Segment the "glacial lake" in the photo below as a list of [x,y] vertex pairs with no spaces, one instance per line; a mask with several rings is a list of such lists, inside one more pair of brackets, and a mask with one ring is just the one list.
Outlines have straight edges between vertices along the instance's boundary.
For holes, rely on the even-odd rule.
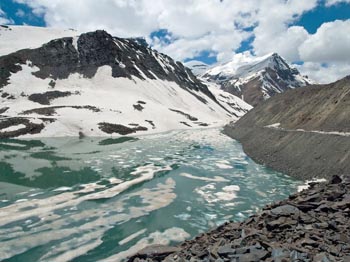
[[191,238],[229,220],[237,221],[242,220],[261,209],[266,204],[286,198],[290,194],[297,191],[302,182],[268,169],[255,163],[244,153],[240,144],[222,134],[219,129],[202,129],[204,130],[182,131],[141,137],[107,138],[48,138],[37,140],[0,140],[0,261],[12,262],[63,261],[121,261],[127,256],[148,245],[155,244],[166,244],[175,245],[179,242]]

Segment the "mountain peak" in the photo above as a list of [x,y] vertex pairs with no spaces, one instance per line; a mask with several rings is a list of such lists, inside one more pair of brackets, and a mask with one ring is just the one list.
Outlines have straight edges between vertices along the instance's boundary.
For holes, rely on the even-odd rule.
[[[240,99],[215,88],[211,91],[212,86],[206,86],[193,75],[190,70],[166,55],[153,50],[137,39],[128,39],[115,37],[105,31],[101,30],[71,36],[62,34],[62,37],[50,39],[51,31],[33,28],[28,28],[28,32],[19,28],[15,28],[0,35],[0,44],[3,38],[8,39],[10,35],[15,39],[16,35],[23,34],[29,39],[33,38],[29,34],[39,35],[41,40],[34,43],[41,45],[37,48],[32,49],[22,45],[20,50],[10,53],[0,56],[0,104],[0,138],[44,136],[102,136],[160,132],[178,129],[220,125],[241,116],[248,111],[251,107]],[[42,39],[48,39],[46,43],[39,44]]]
[[309,85],[311,82],[308,78],[301,75],[297,69],[288,64],[286,60],[277,53],[271,53],[261,57],[256,57],[243,53],[235,56],[233,60],[224,64],[213,67],[208,70],[202,75],[204,79],[210,82],[215,82],[220,85],[225,90],[233,94],[244,98],[245,101],[254,106],[277,93],[281,93],[288,89]]

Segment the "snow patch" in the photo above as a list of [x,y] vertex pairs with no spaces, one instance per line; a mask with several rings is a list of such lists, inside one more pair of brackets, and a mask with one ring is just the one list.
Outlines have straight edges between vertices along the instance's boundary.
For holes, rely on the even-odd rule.
[[37,48],[50,41],[54,39],[65,37],[72,37],[80,34],[76,31],[71,29],[63,29],[43,27],[25,26],[10,26],[7,28],[0,27],[0,56],[6,55],[17,51],[22,49],[31,48]]
[[20,125],[16,125],[5,128],[4,129],[0,129],[0,132],[9,132],[16,131],[27,127],[23,124],[18,124]]

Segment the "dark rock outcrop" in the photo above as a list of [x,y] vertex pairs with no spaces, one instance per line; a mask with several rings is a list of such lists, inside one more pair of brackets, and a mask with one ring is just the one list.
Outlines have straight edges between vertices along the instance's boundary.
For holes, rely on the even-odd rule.
[[251,262],[268,261],[299,261],[308,262],[331,261],[350,261],[350,176],[341,177],[336,176],[327,184],[310,183],[310,188],[299,193],[292,195],[286,200],[266,206],[261,212],[240,223],[228,222],[208,233],[202,234],[190,241],[186,241],[179,246],[180,250],[173,249],[169,255],[164,258],[164,252],[170,249],[165,247],[163,252],[158,248],[157,253],[150,255],[146,252],[141,252],[130,258],[128,262],[159,261],[177,262],[194,261],[211,261],[215,262],[230,261],[247,261]]
[[169,110],[182,115],[186,117],[188,120],[193,121],[198,121],[198,118],[195,117],[183,112],[182,111],[169,108]]
[[129,127],[122,125],[118,124],[114,124],[102,122],[103,123],[99,123],[99,126],[100,130],[108,134],[111,134],[116,133],[122,135],[126,135],[130,134],[135,133],[138,131],[146,131],[149,129],[147,128],[136,124],[135,127]]
[[67,108],[80,109],[84,109],[89,110],[93,112],[101,112],[101,109],[94,106],[87,105],[85,106],[53,106],[47,107],[35,108],[21,112],[20,114],[22,115],[37,114],[47,116],[52,116],[56,114],[56,110],[58,109]]
[[[207,86],[197,79],[188,68],[184,67],[182,63],[174,61],[172,58],[149,48],[137,39],[125,39],[113,37],[105,31],[99,30],[98,31],[81,34],[76,43],[74,38],[69,37],[53,40],[39,48],[33,49],[24,49],[8,55],[0,57],[0,89],[9,83],[8,81],[11,74],[22,70],[22,65],[30,61],[30,64],[39,68],[39,70],[33,74],[38,77],[44,79],[48,78],[59,79],[63,79],[68,78],[70,74],[79,73],[88,78],[92,78],[96,73],[98,68],[107,65],[112,67],[112,77],[123,77],[131,79],[132,76],[143,80],[146,77],[150,79],[159,79],[177,83],[179,86],[195,95],[195,91],[200,91],[204,93],[211,99],[216,100],[212,93],[208,90]],[[53,81],[51,87],[55,85]]]
[[[36,134],[40,133],[42,129],[46,126],[42,123],[42,124],[31,123],[29,119],[25,118],[15,117],[17,118],[10,118],[2,119],[0,122],[0,139],[15,137],[17,136],[31,134]],[[18,126],[19,125],[23,125],[23,127],[16,130],[6,131],[7,128],[14,126]],[[47,120],[50,121],[54,121],[52,120]]]
[[29,96],[28,97],[29,100],[43,105],[50,105],[50,101],[54,99],[62,97],[66,97],[72,95],[72,93],[70,92],[52,91],[47,91],[49,92],[42,93],[38,93],[32,94]]

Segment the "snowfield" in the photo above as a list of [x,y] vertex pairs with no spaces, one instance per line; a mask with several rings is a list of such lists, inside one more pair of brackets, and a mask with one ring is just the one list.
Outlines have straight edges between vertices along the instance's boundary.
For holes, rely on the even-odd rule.
[[[117,136],[121,134],[103,132],[100,128],[100,123],[107,123],[121,125],[131,128],[138,127],[145,127],[137,134],[146,134],[163,132],[171,130],[221,126],[230,121],[234,121],[246,113],[252,107],[240,99],[221,90],[217,86],[211,85],[210,89],[219,101],[220,105],[199,91],[196,95],[204,99],[209,103],[204,103],[175,83],[161,80],[141,80],[137,78],[130,79],[124,78],[112,78],[111,73],[111,68],[107,66],[100,67],[96,75],[91,80],[78,74],[71,74],[68,79],[56,80],[54,89],[49,86],[50,79],[42,79],[35,77],[32,73],[36,71],[36,67],[31,67],[29,62],[20,72],[11,76],[9,85],[4,87],[3,91],[10,94],[15,99],[1,101],[2,107],[9,107],[5,114],[5,118],[18,117],[29,119],[33,123],[46,125],[40,133],[23,135],[20,137],[48,137],[79,136],[79,132],[87,136]],[[71,93],[71,95],[50,100],[50,105],[42,105],[27,99],[34,94],[43,94],[52,90]],[[43,114],[39,109],[53,108],[53,115]],[[0,130],[1,133],[9,130]],[[47,121],[52,118],[52,123]]]
[[[35,137],[100,136],[140,135],[164,132],[172,130],[211,127],[217,127],[236,120],[250,110],[251,106],[237,97],[223,91],[215,84],[208,84],[209,91],[185,68],[166,56],[148,48],[136,45],[129,40],[107,38],[108,34],[101,32],[92,33],[88,36],[95,45],[91,50],[85,45],[91,41],[86,39],[84,44],[75,31],[25,27],[2,28],[0,50],[2,54],[25,47],[35,47],[55,36],[72,36],[72,40],[58,40],[51,43],[55,47],[46,46],[44,51],[28,53],[40,57],[45,52],[57,52],[57,48],[63,57],[67,55],[83,58],[81,52],[95,52],[93,48],[98,50],[91,56],[101,60],[86,65],[78,64],[77,68],[83,67],[96,66],[97,70],[91,77],[75,72],[73,66],[66,77],[40,76],[40,68],[28,58],[15,66],[21,67],[17,72],[10,71],[9,78],[0,80],[0,137],[12,137],[31,138]],[[117,50],[116,58],[101,56],[100,47]],[[57,65],[64,64],[66,60],[53,63],[48,60],[45,68],[50,70]],[[116,64],[123,76],[113,76]],[[0,64],[10,63],[6,57],[0,58]],[[19,57],[26,57],[26,52],[21,51]],[[114,62],[110,65],[106,64],[110,60]],[[10,42],[14,43],[10,49]]]
[[0,56],[6,55],[22,49],[31,48],[35,48],[39,47],[48,42],[54,39],[65,37],[72,37],[80,34],[75,30],[71,29],[62,30],[64,29],[27,26],[0,26]]

